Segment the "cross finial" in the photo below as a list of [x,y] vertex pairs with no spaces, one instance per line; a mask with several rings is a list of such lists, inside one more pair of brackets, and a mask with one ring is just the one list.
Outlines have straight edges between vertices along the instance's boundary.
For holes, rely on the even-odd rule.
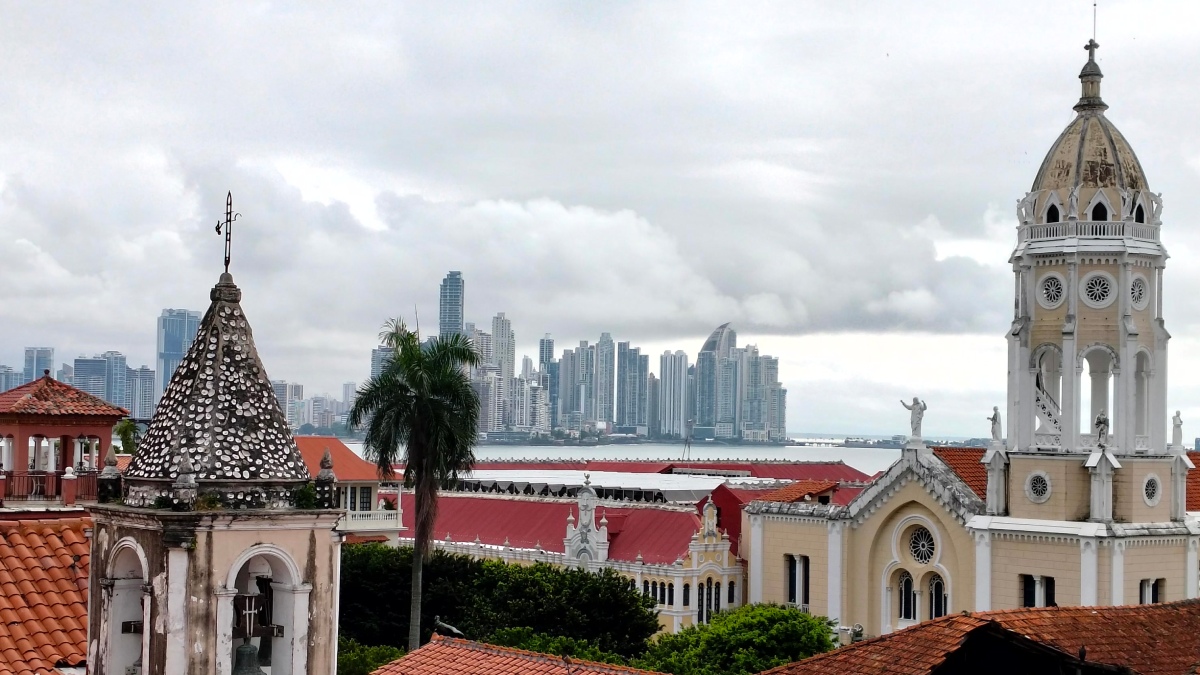
[[1089,51],[1089,61],[1094,61],[1095,50],[1100,46],[1094,39],[1090,39],[1088,43],[1085,46],[1085,50]]
[[233,222],[241,215],[233,212],[232,205],[232,195],[230,190],[227,196],[226,212],[224,221],[219,221],[216,227],[216,233],[221,234],[224,228],[225,239],[224,268],[225,273],[229,273],[229,269],[231,254],[231,230]]

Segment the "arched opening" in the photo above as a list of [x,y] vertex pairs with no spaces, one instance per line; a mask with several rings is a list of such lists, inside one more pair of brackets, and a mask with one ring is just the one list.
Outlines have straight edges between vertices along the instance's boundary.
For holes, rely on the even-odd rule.
[[[1080,404],[1079,408],[1081,417],[1079,421],[1081,437],[1096,440],[1098,432],[1096,425],[1097,418],[1103,413],[1108,420],[1110,437],[1115,430],[1113,422],[1114,418],[1113,409],[1115,379],[1113,375],[1114,364],[1110,352],[1106,349],[1093,349],[1084,356],[1084,371],[1090,379],[1090,386],[1080,387]],[[1108,445],[1110,441],[1106,438],[1099,440]]]
[[659,589],[657,581],[653,581],[650,585],[650,596],[656,603],[659,602]]
[[107,615],[108,621],[108,649],[105,661],[109,672],[120,673],[133,672],[136,667],[141,665],[146,641],[149,635],[149,627],[145,625],[146,613],[144,587],[146,580],[146,574],[136,549],[131,544],[120,547],[111,562],[109,576],[112,586]]
[[1135,210],[1135,222],[1140,223],[1145,223],[1145,211],[1142,205],[1138,204]]
[[917,597],[914,579],[908,571],[902,569],[898,575],[896,584],[897,594],[897,605],[898,611],[897,618],[901,621],[917,621]]
[[1060,212],[1058,206],[1054,204],[1051,204],[1046,211],[1046,223],[1055,223],[1060,222]]
[[948,597],[945,582],[939,574],[934,574],[930,577],[929,584],[929,618],[932,619],[946,615],[948,612]]
[[1135,419],[1135,436],[1147,436],[1149,432],[1149,421],[1150,417],[1149,404],[1149,398],[1151,371],[1151,365],[1149,353],[1141,351],[1136,354],[1134,379],[1135,383],[1134,411]]
[[1101,202],[1094,205],[1092,212],[1092,221],[1106,221],[1109,219],[1108,210],[1104,203]]
[[256,648],[259,667],[269,675],[293,672],[295,624],[297,614],[307,614],[307,597],[298,592],[303,588],[293,571],[294,566],[283,560],[277,553],[264,551],[250,557],[240,567],[234,577],[233,618],[233,649],[229,656],[231,663],[237,663],[236,651],[246,643]]
[[[1045,347],[1039,351],[1036,357],[1035,388],[1037,396],[1054,417],[1060,417],[1061,372],[1062,368],[1060,352],[1056,348]],[[1040,414],[1037,419],[1037,432],[1051,433],[1057,430],[1047,427],[1047,422]]]

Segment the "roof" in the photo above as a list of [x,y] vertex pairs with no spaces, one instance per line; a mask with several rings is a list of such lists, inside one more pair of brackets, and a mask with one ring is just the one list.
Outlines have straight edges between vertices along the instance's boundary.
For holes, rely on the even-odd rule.
[[988,479],[986,466],[981,462],[986,450],[980,448],[956,448],[940,447],[933,450],[934,455],[940,459],[981,499],[986,500]]
[[87,601],[90,550],[83,529],[92,525],[89,519],[66,519],[24,520],[0,522],[0,673],[22,675],[54,672],[57,665],[81,666],[86,659],[88,614]]
[[571,659],[568,668],[563,657],[445,637],[435,634],[429,643],[397,660],[379,668],[371,675],[562,675],[567,672],[580,673],[661,675],[654,672],[621,666]]
[[110,404],[102,399],[67,384],[58,381],[47,375],[15,388],[0,393],[0,415],[79,416],[109,418],[113,418],[112,422],[129,414],[127,410]]
[[[841,461],[689,461],[674,462],[655,460],[607,460],[533,459],[535,460],[477,461],[474,466],[476,470],[538,470],[603,471],[621,473],[653,473],[670,474],[682,469],[697,471],[710,470],[720,472],[744,472],[748,477],[790,480],[830,480],[856,482],[869,480],[870,476]],[[404,465],[398,464],[396,470],[402,470]]]
[[756,498],[757,500],[775,502],[796,502],[806,498],[835,490],[838,485],[836,481],[824,481],[802,480],[767,493]]
[[115,456],[117,463],[117,470],[123,474],[128,468],[134,456],[130,454],[119,454]]
[[[467,543],[479,540],[481,544],[533,549],[540,545],[544,551],[563,554],[568,516],[579,518],[576,500],[444,492],[439,496],[433,539],[443,541],[448,536],[453,542]],[[608,519],[609,546],[608,555],[610,559],[634,562],[640,553],[645,563],[669,564],[687,555],[692,537],[700,529],[701,519],[694,509],[655,505],[610,507],[601,501],[596,510],[597,523],[603,516]],[[414,513],[413,493],[404,490],[401,494],[401,507],[404,512]]]
[[950,615],[768,671],[777,675],[800,675],[835,672],[845,675],[884,673],[891,675],[921,675],[929,673],[960,646],[967,633],[989,623],[1071,655],[1086,647],[1086,662],[1126,667],[1141,675],[1187,674],[1200,658],[1200,599],[1172,603],[1102,607],[1066,607],[1032,608]]
[[1186,490],[1186,511],[1200,511],[1200,452],[1188,452],[1187,455],[1192,462],[1198,469],[1189,470],[1187,475]]
[[[491,488],[498,485],[502,490],[514,485],[519,491],[530,485],[536,493],[549,486],[551,492],[556,492],[564,488],[579,488],[590,481],[590,485],[601,494],[606,490],[615,490],[661,494],[663,500],[670,502],[684,502],[694,504],[711,493],[715,488],[729,480],[724,476],[683,474],[634,473],[528,469],[518,470],[494,470],[477,468],[460,478],[461,482],[471,484],[477,483],[484,488]],[[750,483],[769,479],[738,478],[742,482]]]
[[200,482],[300,482],[310,479],[254,344],[251,328],[240,306],[241,293],[230,274],[224,272],[210,294],[212,302],[200,324],[197,335],[171,379],[126,474],[133,486],[139,479],[174,480],[178,475],[182,458],[187,457]]
[[376,465],[366,461],[355,453],[338,438],[326,436],[296,436],[294,440],[310,475],[315,478],[320,470],[320,463],[325,451],[329,450],[333,464],[333,472],[339,482],[370,481],[378,481],[379,477]]

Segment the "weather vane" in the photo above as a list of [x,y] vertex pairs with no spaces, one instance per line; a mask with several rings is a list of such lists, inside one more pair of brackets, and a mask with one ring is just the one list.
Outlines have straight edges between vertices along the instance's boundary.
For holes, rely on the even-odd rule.
[[229,269],[231,254],[231,231],[233,222],[240,216],[240,213],[234,213],[232,207],[232,195],[230,190],[227,196],[226,212],[224,221],[219,221],[215,229],[218,234],[222,234],[222,228],[224,228],[225,240],[224,265],[225,273],[229,273]]

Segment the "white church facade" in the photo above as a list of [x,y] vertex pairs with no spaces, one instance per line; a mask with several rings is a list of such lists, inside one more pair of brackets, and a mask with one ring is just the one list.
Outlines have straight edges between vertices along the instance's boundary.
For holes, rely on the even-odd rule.
[[1140,164],[1127,140],[1106,117],[1094,42],[1089,42],[1077,115],[1049,150],[1030,191],[1018,203],[1017,243],[1010,260],[1014,274],[1014,317],[1008,335],[1008,390],[1006,434],[996,416],[989,449],[927,449],[919,437],[919,415],[914,415],[914,434],[900,460],[847,505],[754,502],[744,509],[741,548],[748,567],[748,602],[791,602],[874,636],[952,612],[1053,605],[1117,605],[1193,598],[1198,596],[1200,525],[1187,511],[1187,473],[1193,467],[1183,447],[1178,416],[1168,439],[1167,345],[1161,298],[1167,253],[1160,240],[1162,198],[1151,192]]

